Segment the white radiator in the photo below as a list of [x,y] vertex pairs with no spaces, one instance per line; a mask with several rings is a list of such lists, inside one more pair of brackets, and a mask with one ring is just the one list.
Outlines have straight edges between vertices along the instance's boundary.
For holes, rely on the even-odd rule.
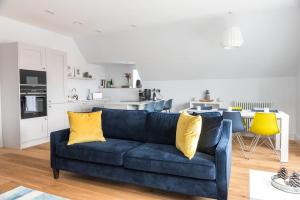
[[[268,101],[254,101],[250,102],[242,101],[234,101],[233,106],[236,107],[241,107],[243,109],[250,110],[254,108],[271,108],[273,107],[273,103]],[[245,118],[244,121],[246,128],[247,131],[249,131],[251,125],[252,119],[250,118]]]
[[250,110],[254,108],[271,108],[273,107],[273,103],[268,101],[255,101],[251,102],[239,101],[235,101],[233,105],[233,106],[237,107],[241,107],[243,109]]

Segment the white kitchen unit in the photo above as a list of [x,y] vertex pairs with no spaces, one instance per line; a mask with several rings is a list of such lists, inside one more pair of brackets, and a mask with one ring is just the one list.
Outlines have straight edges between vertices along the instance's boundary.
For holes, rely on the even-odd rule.
[[100,100],[86,100],[70,101],[68,104],[67,111],[78,112],[91,112],[93,107],[104,107],[106,100],[104,99]]
[[48,135],[49,137],[51,132],[67,128],[67,124],[66,105],[67,101],[66,92],[66,77],[65,73],[67,62],[67,57],[66,53],[61,51],[50,49],[45,49],[45,62],[47,69],[47,85],[48,117]]
[[[66,127],[66,124],[62,124],[63,117],[59,117],[64,113],[59,107],[48,103],[48,105],[53,106],[53,108],[46,107],[50,113],[50,116],[30,118],[28,119],[21,119],[20,92],[20,69],[39,71],[46,71],[48,80],[47,84],[49,88],[49,96],[51,101],[56,102],[66,102],[64,76],[64,72],[66,64],[66,53],[42,47],[15,42],[11,43],[0,44],[0,72],[2,89],[1,94],[2,122],[2,130],[4,147],[7,147],[21,149],[47,142],[49,141],[48,134],[49,130],[60,129]],[[51,122],[48,124],[48,119]]]
[[109,101],[104,104],[105,109],[106,108],[115,109],[134,110],[143,110],[148,103],[152,101],[141,101],[143,102],[135,101],[120,101],[116,102],[112,101]]
[[39,118],[34,118],[21,120],[20,124],[21,140],[22,148],[24,148],[39,144],[42,141],[48,142],[47,141],[46,137],[47,139],[48,133],[47,135],[48,130],[47,125],[48,127],[47,117],[37,117]]
[[105,101],[107,100],[102,99],[104,100],[89,100],[83,101],[81,102],[82,112],[91,112],[93,107],[102,107],[100,108],[104,107]]
[[49,49],[45,49],[45,62],[47,69],[47,96],[48,102],[49,104],[58,103],[66,103],[67,101],[66,92],[66,88],[65,79],[66,81],[65,73],[67,62],[67,57],[65,52]]
[[48,105],[48,134],[50,137],[50,133],[56,131],[68,128],[68,124],[67,109],[67,104],[50,104],[52,105]]
[[35,70],[40,71],[44,71],[46,70],[45,59],[45,49],[42,47],[31,45],[20,43],[18,43],[18,65],[20,69]]

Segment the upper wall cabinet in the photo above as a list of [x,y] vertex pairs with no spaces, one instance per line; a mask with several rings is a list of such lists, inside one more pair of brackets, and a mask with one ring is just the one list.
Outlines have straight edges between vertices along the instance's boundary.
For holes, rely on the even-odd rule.
[[19,64],[18,64],[20,69],[34,70],[41,71],[46,71],[46,66],[44,60],[45,54],[45,50],[44,48],[32,45],[22,44],[23,43],[19,44],[19,48],[18,52],[19,56]]
[[65,52],[50,49],[46,49],[45,52],[45,59],[47,70],[47,83],[48,99],[48,103],[62,103],[66,102],[66,97],[65,92],[66,88],[65,83],[65,77],[66,61],[67,57]]

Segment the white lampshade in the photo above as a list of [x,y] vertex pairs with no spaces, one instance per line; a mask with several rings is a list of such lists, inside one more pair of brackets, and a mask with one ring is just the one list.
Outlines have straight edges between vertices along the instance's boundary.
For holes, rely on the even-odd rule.
[[221,43],[224,49],[231,49],[241,47],[244,42],[244,40],[241,31],[239,27],[232,27],[224,31],[223,39]]

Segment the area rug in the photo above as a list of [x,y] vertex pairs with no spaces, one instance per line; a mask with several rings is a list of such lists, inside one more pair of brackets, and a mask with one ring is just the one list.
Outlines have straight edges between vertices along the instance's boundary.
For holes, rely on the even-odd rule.
[[30,189],[22,186],[21,186],[9,191],[2,194],[0,194],[0,200],[67,200],[67,199],[52,195],[42,192],[35,190]]

